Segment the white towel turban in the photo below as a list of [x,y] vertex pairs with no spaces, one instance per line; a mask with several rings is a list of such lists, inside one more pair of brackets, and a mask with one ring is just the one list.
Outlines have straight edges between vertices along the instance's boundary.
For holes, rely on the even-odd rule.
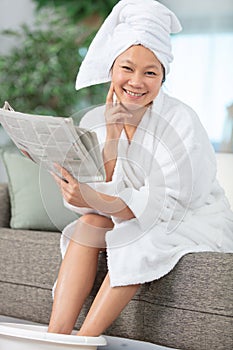
[[76,90],[96,84],[107,82],[111,80],[110,71],[115,59],[126,50],[133,45],[141,44],[152,51],[163,65],[167,75],[169,72],[169,65],[173,59],[171,48],[171,43],[170,34],[179,32],[182,29],[180,23],[175,14],[166,7],[157,1],[153,0],[121,0],[115,6],[100,28],[92,42],[79,70],[76,81]]

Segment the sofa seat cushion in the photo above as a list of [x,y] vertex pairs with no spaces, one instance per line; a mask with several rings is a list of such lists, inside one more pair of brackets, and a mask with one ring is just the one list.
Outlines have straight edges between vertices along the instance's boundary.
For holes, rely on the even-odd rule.
[[[142,285],[139,290],[113,324],[106,330],[105,334],[142,340],[149,342],[179,349],[196,350],[233,350],[233,254],[207,252],[189,254],[183,257],[171,272],[159,280]],[[59,243],[61,235],[57,232],[25,231],[0,228],[0,313],[41,323],[48,323],[51,311],[52,303],[51,289],[56,279],[61,261]],[[106,254],[100,254],[97,276],[91,294],[87,299],[76,324],[77,330],[82,323],[98,290],[107,271]]]
[[202,253],[189,254],[184,257],[175,268],[172,273],[168,274],[166,278],[162,278],[155,283],[150,282],[148,292],[144,294],[145,301],[150,302],[156,295],[156,303],[168,307],[179,309],[188,310],[196,312],[202,312],[225,316],[233,316],[233,253],[200,252]]
[[144,290],[140,297],[145,302],[144,319],[144,329],[145,339],[155,343],[181,349],[198,350],[228,350],[233,349],[233,254],[229,254],[208,252],[185,255],[176,266],[173,271],[159,280],[143,286]]
[[59,246],[60,234],[59,232],[53,232],[21,230],[15,230],[7,228],[0,228],[0,280],[10,284],[27,285],[33,286],[39,288],[51,289],[57,274],[61,259]]

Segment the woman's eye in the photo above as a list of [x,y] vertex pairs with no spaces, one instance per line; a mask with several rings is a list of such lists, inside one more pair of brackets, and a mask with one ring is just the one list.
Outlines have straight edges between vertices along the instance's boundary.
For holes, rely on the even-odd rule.
[[151,71],[145,73],[148,75],[151,76],[156,76],[156,73]]
[[132,71],[132,69],[130,67],[126,66],[122,66],[122,68],[128,71]]

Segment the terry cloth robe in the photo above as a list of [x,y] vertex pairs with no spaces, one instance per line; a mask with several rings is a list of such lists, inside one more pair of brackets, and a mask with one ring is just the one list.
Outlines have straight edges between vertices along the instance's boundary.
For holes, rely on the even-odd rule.
[[[159,94],[141,120],[130,143],[123,129],[119,142],[117,162],[113,174],[112,181],[88,184],[100,192],[120,197],[134,213],[135,218],[128,220],[124,220],[111,216],[114,223],[114,228],[106,233],[106,240],[107,260],[111,286],[118,286],[148,282],[160,278],[172,270],[182,256],[188,253],[208,251],[225,252],[233,252],[233,214],[223,190],[216,179],[216,164],[214,151],[206,133],[195,112],[189,107],[180,101],[165,94],[161,89]],[[79,126],[93,130],[97,133],[101,148],[104,144],[106,134],[104,112],[105,106],[96,108],[85,115]],[[76,222],[72,222],[64,230],[61,237],[61,251],[63,257],[75,227]],[[81,214],[98,212],[88,208],[78,208],[66,203],[67,207]]]

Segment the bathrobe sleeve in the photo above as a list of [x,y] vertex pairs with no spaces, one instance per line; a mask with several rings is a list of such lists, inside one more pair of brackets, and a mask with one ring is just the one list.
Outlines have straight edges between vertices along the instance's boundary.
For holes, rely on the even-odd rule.
[[151,167],[145,179],[144,185],[139,188],[128,187],[123,189],[119,194],[119,196],[133,212],[142,230],[146,231],[159,222],[163,222],[170,223],[172,219],[178,221],[183,218],[188,210],[202,206],[208,199],[216,173],[215,155],[207,135],[198,118],[194,111],[183,103],[178,106],[173,106],[164,116],[159,123],[156,129],[155,141],[151,150]]

